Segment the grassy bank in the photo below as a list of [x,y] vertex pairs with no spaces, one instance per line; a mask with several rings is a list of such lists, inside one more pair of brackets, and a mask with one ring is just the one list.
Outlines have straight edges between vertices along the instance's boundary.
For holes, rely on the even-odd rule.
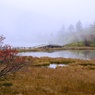
[[[74,59],[56,58],[52,58],[44,57],[40,58],[34,57],[36,58],[30,57],[26,57],[26,59],[28,63],[25,67],[20,70],[19,71],[12,74],[7,75],[6,77],[0,78],[0,95],[95,95],[95,73],[94,75],[95,69],[95,60],[84,60]],[[69,64],[68,66],[64,67],[58,67],[55,69],[44,67],[40,67],[45,65],[47,64],[51,64],[49,63],[55,63],[59,64],[60,63],[65,64]]]
[[21,52],[51,52],[55,51],[68,50],[95,50],[95,47],[88,47],[84,46],[78,47],[80,46],[64,46],[60,48],[41,48],[27,49],[19,49],[16,51]]
[[51,52],[55,51],[59,50],[57,51],[62,50],[95,50],[95,42],[93,41],[88,41],[89,45],[87,46],[83,43],[85,42],[75,42],[61,46],[57,47],[53,45],[51,45],[51,47],[48,45],[36,48],[31,48],[33,47],[25,48],[25,46],[23,50],[22,48],[16,49],[20,52],[41,52],[39,51],[46,52]]
[[76,47],[74,46],[81,47],[87,47],[87,46],[91,47],[95,47],[95,41],[87,40],[85,41],[77,42],[73,42],[69,44],[68,44],[64,46]]

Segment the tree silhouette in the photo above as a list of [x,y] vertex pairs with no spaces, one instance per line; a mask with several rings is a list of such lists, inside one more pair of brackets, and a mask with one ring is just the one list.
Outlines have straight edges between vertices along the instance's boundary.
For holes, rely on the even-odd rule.
[[69,32],[74,32],[74,26],[71,24],[68,28]]
[[76,25],[76,31],[81,31],[83,29],[81,21],[78,21]]

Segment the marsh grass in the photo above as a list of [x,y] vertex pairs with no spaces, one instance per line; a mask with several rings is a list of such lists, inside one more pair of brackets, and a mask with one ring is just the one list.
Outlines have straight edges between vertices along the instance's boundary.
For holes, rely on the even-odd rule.
[[[0,95],[95,95],[95,72],[95,60],[84,60],[74,59],[56,58],[43,57],[39,58],[35,57],[36,58],[30,57],[26,57],[26,59],[30,62],[28,65],[17,72],[14,73],[6,76],[6,78],[0,81]],[[40,63],[40,65],[53,63],[54,62],[60,64],[58,63],[62,63],[60,62],[68,64],[68,66],[64,67],[57,67],[56,69],[48,68],[43,68],[39,67],[39,65]],[[12,84],[11,86],[3,86],[7,84],[7,85]],[[38,66],[32,66],[34,65],[38,65]]]

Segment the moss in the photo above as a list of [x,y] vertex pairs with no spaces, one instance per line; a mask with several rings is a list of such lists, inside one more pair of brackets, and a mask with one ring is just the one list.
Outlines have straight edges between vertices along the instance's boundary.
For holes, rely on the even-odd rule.
[[7,78],[5,75],[4,77],[0,77],[0,81],[4,81],[8,79]]
[[14,85],[10,82],[6,82],[1,85],[3,86],[12,86]]
[[90,66],[89,69],[91,70],[95,70],[95,66]]
[[79,65],[86,66],[95,66],[95,64],[88,63],[84,63]]

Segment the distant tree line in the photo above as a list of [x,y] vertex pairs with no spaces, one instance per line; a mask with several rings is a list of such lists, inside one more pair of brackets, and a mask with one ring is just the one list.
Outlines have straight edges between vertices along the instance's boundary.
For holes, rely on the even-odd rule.
[[95,42],[95,23],[85,28],[83,28],[82,22],[79,20],[74,27],[71,23],[69,26],[67,30],[68,31],[67,33],[64,24],[60,32],[60,36],[61,38],[59,39],[63,40],[64,43],[64,39],[66,42],[69,38],[70,40],[68,41],[75,42],[80,42],[80,41],[84,42],[85,47],[86,46],[90,46],[90,42],[92,41]]

